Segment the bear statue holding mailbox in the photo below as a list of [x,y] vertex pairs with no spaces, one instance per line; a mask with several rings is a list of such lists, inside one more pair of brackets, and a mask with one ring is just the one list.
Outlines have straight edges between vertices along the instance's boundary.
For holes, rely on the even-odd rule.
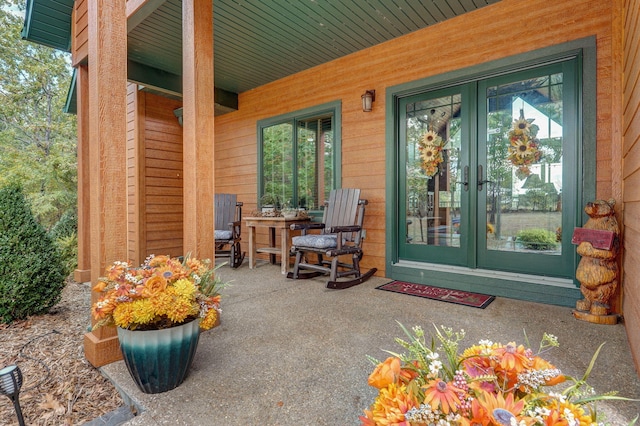
[[611,199],[607,201],[601,200],[587,203],[585,211],[589,217],[583,228],[576,228],[574,235],[573,242],[578,244],[577,253],[582,256],[576,271],[576,278],[581,284],[580,289],[585,299],[577,301],[574,316],[579,319],[600,324],[617,324],[617,315],[610,315],[609,300],[618,286],[619,272],[617,257],[620,245],[619,239],[620,231],[614,212],[615,200]]

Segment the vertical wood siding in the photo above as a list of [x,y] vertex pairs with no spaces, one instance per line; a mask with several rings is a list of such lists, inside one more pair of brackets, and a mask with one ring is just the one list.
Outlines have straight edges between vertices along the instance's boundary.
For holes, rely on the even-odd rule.
[[623,90],[624,96],[622,105],[623,117],[622,131],[624,140],[623,152],[624,158],[623,176],[624,182],[624,237],[623,280],[624,285],[623,298],[623,309],[628,338],[633,353],[636,370],[640,371],[640,304],[640,0],[625,0],[623,50],[624,48]]
[[[127,155],[128,171],[129,215],[129,247],[130,259],[139,264],[148,254],[183,256],[183,190],[182,129],[172,111],[181,106],[180,102],[149,93],[138,91],[134,84],[130,85],[128,109],[128,151]],[[136,171],[145,171],[141,175]]]
[[[378,275],[385,275],[385,92],[388,87],[589,36],[595,35],[597,44],[597,196],[605,199],[621,192],[621,183],[613,178],[611,170],[620,170],[620,158],[613,158],[611,153],[621,146],[621,135],[612,133],[613,112],[622,99],[615,91],[612,62],[620,57],[612,42],[612,25],[615,2],[575,0],[552,1],[542,0],[504,0],[498,3],[280,80],[239,95],[239,111],[217,117],[215,147],[216,191],[237,193],[247,212],[255,209],[257,200],[257,146],[256,121],[335,100],[342,100],[342,187],[361,187],[363,197],[369,200],[365,224],[367,235],[363,265],[366,269],[375,265],[379,270]],[[376,97],[372,112],[362,113],[360,96],[366,89],[376,89]]]

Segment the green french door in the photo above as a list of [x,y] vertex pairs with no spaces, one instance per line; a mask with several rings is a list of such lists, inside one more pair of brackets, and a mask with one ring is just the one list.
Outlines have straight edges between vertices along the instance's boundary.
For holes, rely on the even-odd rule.
[[427,91],[399,99],[399,159],[398,258],[404,260],[561,277],[573,277],[575,255],[570,240],[579,215],[578,200],[580,167],[578,131],[578,60],[573,59],[545,66]]

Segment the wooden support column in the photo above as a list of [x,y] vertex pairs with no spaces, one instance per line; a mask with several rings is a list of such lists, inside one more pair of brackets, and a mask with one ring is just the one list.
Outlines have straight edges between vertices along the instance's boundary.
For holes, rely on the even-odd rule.
[[89,130],[88,93],[89,89],[88,78],[88,69],[86,65],[82,65],[76,68],[77,106],[77,152],[78,164],[77,168],[78,180],[78,219],[78,245],[77,268],[74,272],[74,281],[79,282],[86,282],[91,281],[90,212],[90,181],[89,144],[90,139]]
[[[106,266],[116,260],[127,260],[127,224],[126,151],[126,87],[127,83],[126,16],[126,4],[120,0],[88,0],[89,127],[91,180],[90,185],[91,277],[93,284],[103,274]],[[84,335],[85,356],[92,365],[99,366],[121,359],[115,327],[104,327]],[[92,293],[92,302],[97,299],[97,294]]]
[[183,154],[184,170],[183,174],[184,202],[184,252],[200,258],[214,258],[213,230],[214,224],[213,202],[214,196],[214,79],[213,52],[213,0],[182,0],[183,22]]

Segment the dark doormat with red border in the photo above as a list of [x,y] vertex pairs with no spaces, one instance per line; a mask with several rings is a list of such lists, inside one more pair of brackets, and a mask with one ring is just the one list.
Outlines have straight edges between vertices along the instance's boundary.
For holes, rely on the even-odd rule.
[[382,290],[404,294],[436,300],[468,306],[483,309],[491,303],[495,298],[495,296],[481,294],[458,290],[447,289],[428,285],[410,283],[402,281],[392,281],[375,288]]

